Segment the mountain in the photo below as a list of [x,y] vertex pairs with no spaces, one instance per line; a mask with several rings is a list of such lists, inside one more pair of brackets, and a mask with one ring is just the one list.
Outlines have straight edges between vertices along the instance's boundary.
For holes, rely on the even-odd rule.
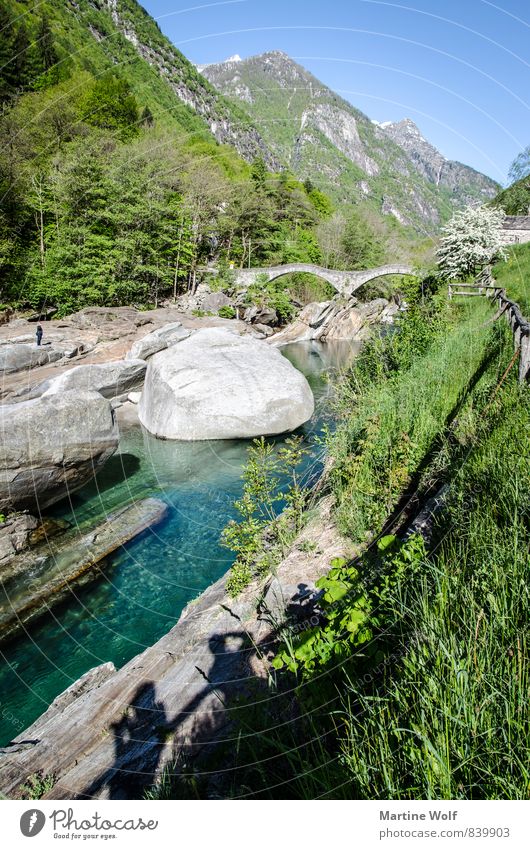
[[238,55],[225,62],[198,67],[203,76],[233,103],[242,104],[255,123],[273,154],[302,179],[310,179],[340,203],[361,203],[384,215],[392,215],[402,224],[411,225],[421,232],[434,233],[454,210],[473,200],[487,201],[495,196],[499,187],[493,180],[462,164],[448,161],[425,139],[411,120],[379,125],[331,90],[283,52],[273,51],[241,60]]
[[493,180],[472,168],[457,161],[448,160],[429,142],[424,138],[416,124],[407,118],[395,123],[387,122],[378,125],[389,137],[405,151],[420,174],[429,182],[450,189],[456,204],[467,205],[474,201],[492,200],[499,187]]

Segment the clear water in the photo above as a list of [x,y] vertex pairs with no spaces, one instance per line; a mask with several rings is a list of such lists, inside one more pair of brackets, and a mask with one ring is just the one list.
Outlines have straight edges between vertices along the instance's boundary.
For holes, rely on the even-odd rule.
[[[226,572],[234,556],[219,545],[220,532],[234,513],[233,502],[241,493],[241,474],[249,444],[245,440],[192,443],[167,442],[154,439],[139,427],[130,427],[122,434],[119,453],[112,457],[95,481],[55,508],[55,514],[76,523],[81,533],[118,506],[151,495],[166,501],[170,512],[163,523],[149,530],[116,552],[106,563],[102,577],[71,594],[71,598],[31,625],[25,633],[2,647],[0,674],[0,746],[19,734],[46,709],[53,699],[87,670],[110,660],[118,667],[156,641],[174,625],[185,605]],[[282,351],[307,377],[315,394],[316,408],[313,418],[301,430],[311,451],[302,463],[306,481],[317,476],[321,470],[322,448],[317,439],[329,417],[329,398],[334,374],[353,353],[350,345],[323,346],[313,343],[295,343]]]

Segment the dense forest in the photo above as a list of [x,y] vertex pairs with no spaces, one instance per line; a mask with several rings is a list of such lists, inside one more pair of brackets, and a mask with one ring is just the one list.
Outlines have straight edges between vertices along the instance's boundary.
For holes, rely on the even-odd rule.
[[230,147],[216,143],[196,116],[161,110],[160,100],[148,85],[138,86],[138,61],[116,67],[92,60],[81,63],[75,53],[67,53],[42,4],[36,14],[14,15],[14,4],[0,3],[0,27],[3,31],[0,79],[1,112],[0,123],[0,302],[22,307],[56,306],[63,314],[87,305],[155,304],[163,297],[174,296],[196,283],[198,270],[212,263],[247,267],[295,261],[315,262],[340,268],[366,267],[385,258],[379,237],[353,207],[334,210],[331,201],[308,180],[302,184],[287,172],[271,173],[260,156],[248,164]]

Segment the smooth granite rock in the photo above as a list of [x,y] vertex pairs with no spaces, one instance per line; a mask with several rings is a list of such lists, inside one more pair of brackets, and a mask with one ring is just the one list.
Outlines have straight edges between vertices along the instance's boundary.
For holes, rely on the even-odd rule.
[[57,377],[44,382],[34,390],[33,396],[38,393],[47,396],[59,394],[72,390],[83,390],[96,391],[106,398],[113,398],[127,393],[141,387],[145,376],[146,364],[144,360],[138,359],[112,361],[107,363],[81,365],[63,373]]
[[63,358],[64,354],[62,350],[56,350],[49,346],[45,346],[39,347],[35,344],[8,344],[0,347],[0,374],[8,374],[31,369],[44,365],[55,362]]
[[224,329],[211,328],[198,331],[176,346],[155,355],[150,361],[139,406],[139,421],[154,435],[165,439],[194,440],[249,438],[262,435],[278,434],[296,429],[310,418],[314,409],[314,398],[306,378],[299,372],[278,352],[260,340],[236,335]]
[[137,359],[144,360],[188,337],[191,333],[183,327],[181,322],[174,322],[160,328],[148,334],[141,339],[134,343],[130,350],[126,355],[126,360],[133,360]]
[[0,512],[22,509],[44,508],[86,483],[114,452],[118,445],[118,429],[109,401],[97,392],[78,390],[0,406],[0,430],[2,437],[0,444]]

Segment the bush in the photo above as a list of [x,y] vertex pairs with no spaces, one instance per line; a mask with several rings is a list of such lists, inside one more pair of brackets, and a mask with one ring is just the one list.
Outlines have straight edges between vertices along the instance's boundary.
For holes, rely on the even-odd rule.
[[225,305],[220,307],[218,311],[218,316],[222,318],[229,319],[233,319],[236,317],[236,313],[235,308],[229,305]]

